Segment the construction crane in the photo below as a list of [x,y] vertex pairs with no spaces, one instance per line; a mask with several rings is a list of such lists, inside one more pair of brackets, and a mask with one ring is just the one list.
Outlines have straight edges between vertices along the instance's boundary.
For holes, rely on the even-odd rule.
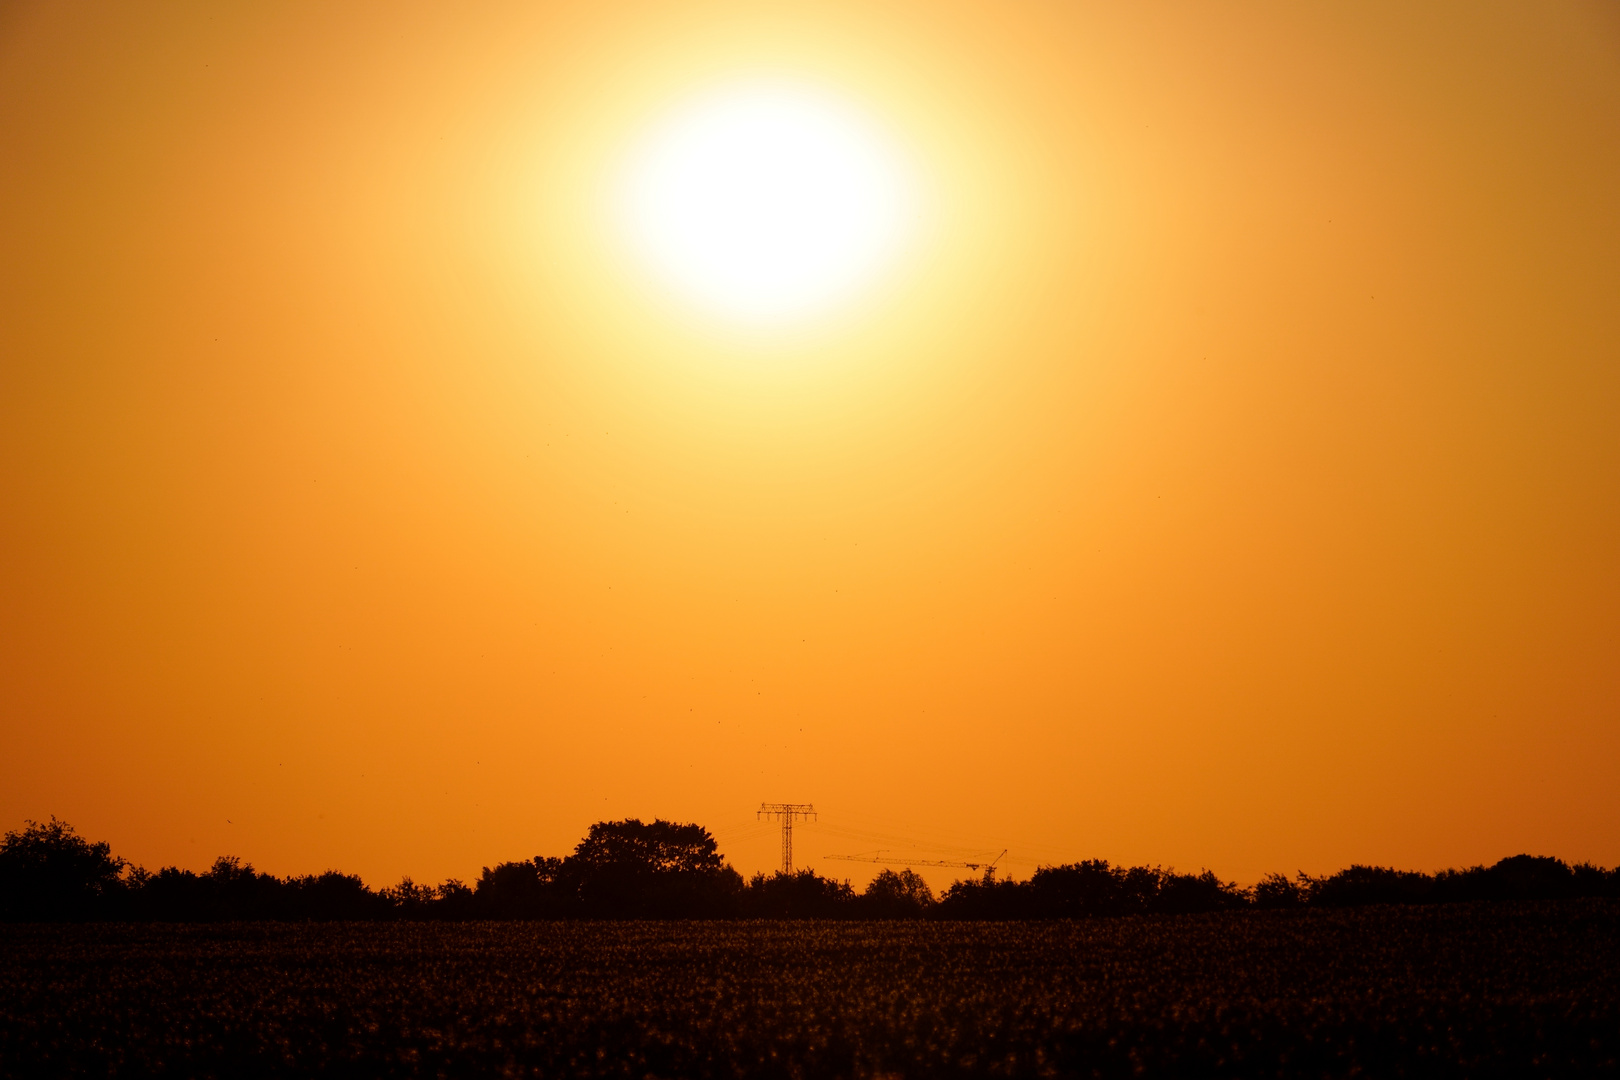
[[993,880],[997,863],[1009,852],[1005,848],[995,859],[988,862],[979,862],[891,857],[882,850],[869,854],[847,855],[828,855],[823,857],[831,860],[865,862],[881,864],[911,866],[921,865],[928,866],[967,868],[976,871],[984,868],[987,877]]

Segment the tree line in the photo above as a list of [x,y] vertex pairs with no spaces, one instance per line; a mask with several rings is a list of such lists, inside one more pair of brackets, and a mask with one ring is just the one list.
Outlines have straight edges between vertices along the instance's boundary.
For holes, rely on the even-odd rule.
[[153,873],[113,855],[107,842],[91,842],[54,817],[47,823],[29,822],[0,840],[0,921],[430,920],[752,918],[882,919],[925,918],[976,920],[1080,918],[1148,914],[1185,914],[1253,909],[1332,908],[1384,903],[1427,904],[1473,901],[1620,897],[1620,866],[1609,871],[1586,863],[1571,866],[1556,858],[1518,855],[1493,864],[1431,874],[1359,865],[1323,877],[1273,874],[1245,889],[1212,873],[1186,874],[1155,867],[1122,867],[1099,859],[1037,869],[1029,880],[959,879],[938,897],[913,870],[884,870],[862,891],[809,870],[744,878],[723,859],[713,836],[700,825],[635,819],[596,823],[567,857],[540,857],[486,867],[471,885],[453,878],[433,887],[405,879],[395,886],[373,890],[357,876],[338,872],[280,878],[226,856],[202,874],[170,866]]

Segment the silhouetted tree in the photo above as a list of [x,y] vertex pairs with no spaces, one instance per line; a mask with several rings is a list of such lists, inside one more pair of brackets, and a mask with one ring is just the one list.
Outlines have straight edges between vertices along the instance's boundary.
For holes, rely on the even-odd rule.
[[1144,866],[1127,870],[1112,867],[1107,860],[1089,860],[1078,863],[1037,869],[1031,880],[1032,901],[1036,913],[1042,917],[1065,918],[1144,913],[1156,890],[1157,874]]
[[1211,871],[1183,875],[1156,867],[1115,867],[1103,859],[1037,869],[1030,881],[957,881],[935,902],[925,882],[913,872],[885,870],[859,898],[848,885],[807,871],[755,876],[748,884],[722,859],[712,836],[699,825],[632,820],[596,823],[567,859],[542,857],[485,867],[474,889],[453,878],[434,888],[406,879],[393,888],[373,892],[358,877],[335,872],[280,879],[234,857],[221,857],[203,874],[168,866],[153,874],[113,856],[107,844],[87,841],[55,817],[47,825],[29,821],[0,840],[0,920],[115,918],[184,922],[267,919],[665,918],[776,918],[929,917],[945,919],[1081,918],[1138,914],[1178,914],[1242,908],[1343,907],[1370,904],[1620,897],[1620,870],[1527,855],[1433,875],[1357,864],[1326,877],[1268,875],[1249,891],[1221,881]]
[[433,918],[433,908],[440,895],[440,888],[415,883],[409,876],[404,876],[399,884],[379,891],[381,897],[399,917],[412,920]]
[[778,872],[768,877],[760,872],[749,881],[742,905],[743,913],[753,918],[793,919],[816,918],[845,918],[854,914],[853,903],[855,896],[848,881],[837,881],[819,876],[809,868],[790,873]]
[[1224,883],[1211,871],[1205,870],[1198,874],[1177,874],[1172,871],[1160,872],[1156,892],[1149,905],[1149,911],[1164,914],[1190,914],[1232,910],[1248,906],[1249,898],[1246,892],[1233,883]]
[[1588,862],[1582,862],[1572,867],[1572,876],[1575,882],[1576,895],[1584,897],[1599,897],[1620,898],[1620,866],[1607,870]]
[[158,921],[203,922],[285,918],[283,883],[272,875],[259,873],[238,858],[221,855],[203,875],[171,866],[146,876],[132,906],[139,917]]
[[1503,859],[1488,868],[1478,866],[1461,871],[1449,870],[1436,874],[1434,888],[1436,900],[1563,899],[1577,894],[1576,878],[1570,867],[1561,860],[1553,858],[1518,855]]
[[1140,914],[1185,914],[1231,910],[1246,907],[1250,901],[1248,890],[1223,882],[1209,870],[1196,874],[1182,874],[1156,867],[1114,867],[1105,860],[1090,860],[1079,863],[1039,868],[1028,883],[1003,881],[955,882],[943,896],[935,914],[941,918],[1083,918]]
[[595,823],[573,853],[562,862],[561,877],[570,884],[582,915],[603,918],[681,918],[726,917],[735,914],[743,887],[741,876],[721,859],[714,838],[703,826],[658,820],[646,825],[638,819]]
[[1020,882],[1008,879],[997,879],[988,874],[981,880],[960,880],[952,883],[943,893],[931,913],[934,918],[956,920],[998,920],[1033,918],[1033,890],[1029,882]]
[[486,866],[475,886],[474,903],[481,917],[496,919],[533,919],[562,917],[571,913],[574,901],[564,876],[562,859],[537,856],[527,861],[499,863],[492,869]]
[[281,886],[276,918],[299,920],[361,920],[387,918],[393,914],[393,907],[384,897],[368,888],[358,876],[329,871],[321,874],[288,878]]
[[252,865],[232,856],[220,856],[202,878],[211,909],[210,917],[217,920],[234,921],[285,917],[281,902],[284,887],[282,882],[271,874],[257,872]]
[[123,893],[124,860],[111,855],[107,842],[92,843],[79,836],[71,826],[53,817],[45,825],[29,819],[21,831],[8,831],[0,843],[0,918],[16,921],[67,921],[87,919],[111,913]]
[[1293,881],[1278,872],[1265,875],[1252,889],[1253,906],[1262,909],[1293,909],[1301,907],[1305,904],[1307,894],[1300,882]]
[[925,881],[909,867],[898,872],[886,868],[876,876],[859,899],[858,910],[866,918],[892,919],[921,918],[936,904],[932,891]]
[[1415,904],[1429,901],[1434,888],[1434,879],[1425,873],[1354,864],[1346,869],[1325,877],[1304,879],[1309,905],[1319,907],[1343,907],[1385,903]]
[[455,921],[460,921],[475,918],[474,891],[459,879],[448,879],[435,889],[436,897],[432,914],[434,918]]

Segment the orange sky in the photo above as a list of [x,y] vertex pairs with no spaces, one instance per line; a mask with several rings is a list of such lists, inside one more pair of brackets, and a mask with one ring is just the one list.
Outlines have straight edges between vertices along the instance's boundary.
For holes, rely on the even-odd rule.
[[[464,877],[499,859],[566,853],[594,819],[661,816],[707,823],[744,872],[771,867],[777,836],[751,819],[760,800],[815,801],[822,819],[799,833],[800,862],[861,881],[867,869],[814,856],[926,842],[940,855],[1012,848],[1012,871],[1083,857],[1210,868],[1232,879],[1369,862],[1433,870],[1527,851],[1620,864],[1620,11],[1613,3],[1166,5],[817,3],[410,5],[8,4],[0,19],[0,827],[55,813],[148,867],[237,854],[274,873],[352,869],[372,883]],[[597,198],[630,133],[706,81],[763,71],[812,80],[864,104],[928,174],[935,210],[923,245],[863,307],[790,334],[744,337],[703,321],[633,281],[601,234]]]

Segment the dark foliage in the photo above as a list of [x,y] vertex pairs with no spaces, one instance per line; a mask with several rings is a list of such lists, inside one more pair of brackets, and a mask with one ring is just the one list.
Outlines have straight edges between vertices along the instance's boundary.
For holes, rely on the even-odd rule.
[[80,920],[117,910],[126,890],[124,861],[111,855],[107,842],[89,843],[70,826],[54,817],[46,824],[27,820],[23,830],[7,832],[0,846],[0,918],[11,921],[47,921]]
[[0,845],[0,921],[117,920],[191,922],[262,920],[482,920],[746,918],[1019,920],[1214,913],[1238,909],[1330,909],[1377,905],[1620,897],[1620,871],[1524,854],[1494,864],[1429,874],[1358,865],[1325,877],[1268,875],[1249,890],[1221,880],[1210,871],[1187,875],[1155,867],[1119,867],[1100,859],[1037,869],[1029,881],[973,880],[955,882],[938,900],[913,870],[885,870],[858,896],[849,885],[805,870],[744,880],[722,858],[712,834],[697,824],[635,820],[596,823],[567,858],[539,857],[486,867],[471,887],[453,879],[432,887],[406,880],[375,892],[355,876],[334,872],[282,879],[225,856],[203,873],[169,867],[152,874],[112,855],[107,844],[89,842],[54,818],[6,834]]
[[1264,910],[1283,910],[1301,907],[1306,903],[1307,893],[1300,883],[1276,872],[1264,876],[1251,890],[1252,903],[1257,908]]
[[886,868],[872,881],[859,899],[859,913],[865,917],[883,919],[921,918],[936,904],[931,889],[919,875],[908,868],[898,872]]
[[1028,922],[629,922],[0,926],[0,1080],[58,1076],[291,1077],[1053,1077],[1594,1077],[1620,1073],[1620,904],[1604,899],[1355,908]]
[[[1434,898],[1438,900],[1497,900],[1556,899],[1602,894],[1605,874],[1587,863],[1573,868],[1555,858],[1518,855],[1500,861],[1489,868],[1477,867],[1462,871],[1445,871],[1435,877]],[[1606,895],[1617,895],[1611,880]]]
[[1037,870],[1029,882],[966,881],[954,883],[941,899],[937,913],[943,918],[1072,918],[1150,914],[1187,914],[1225,911],[1250,905],[1250,894],[1207,871],[1195,875],[1148,867],[1114,867],[1105,860],[1093,860]]
[[316,919],[372,919],[390,916],[395,908],[388,896],[371,891],[359,877],[334,871],[283,879],[259,871],[235,858],[222,857],[204,874],[168,867],[155,874],[132,874],[117,912],[125,917],[146,920],[208,922],[266,919],[291,920]]
[[1605,870],[1586,863],[1571,867],[1558,859],[1523,855],[1506,858],[1493,866],[1444,871],[1436,875],[1359,865],[1323,877],[1268,875],[1248,890],[1220,880],[1208,870],[1196,875],[1145,867],[1115,867],[1101,860],[1038,869],[1029,882],[958,881],[945,892],[933,915],[954,919],[1072,918],[1142,914],[1188,914],[1216,912],[1248,907],[1270,910],[1301,908],[1340,908],[1384,904],[1423,904],[1510,900],[1549,900],[1577,898],[1620,898],[1620,868]]
[[437,893],[405,881],[394,893],[421,916],[450,908],[459,909],[454,918],[510,919],[731,917],[739,913],[744,886],[740,875],[720,858],[714,837],[702,826],[657,820],[651,823],[631,819],[593,824],[572,855],[562,859],[538,856],[526,861],[499,863],[493,868],[485,867],[469,895]]
[[938,917],[954,920],[1011,920],[1032,918],[1036,916],[1033,900],[1033,891],[1028,883],[1009,880],[998,880],[988,875],[980,880],[964,880],[953,883],[943,894],[935,910]]
[[677,918],[722,917],[736,915],[743,886],[741,876],[721,859],[714,838],[702,826],[657,820],[648,825],[634,819],[594,824],[573,853],[560,864],[559,883],[567,893],[572,914],[601,918]]
[[[493,919],[527,919],[568,917],[577,905],[577,894],[564,872],[564,860],[538,856],[527,861],[499,863],[493,869],[484,867],[475,887],[471,907],[478,917]],[[431,904],[436,898],[429,893],[422,896],[424,903]]]
[[1435,879],[1426,874],[1357,864],[1328,877],[1306,880],[1306,888],[1309,901],[1314,907],[1341,907],[1383,903],[1421,903],[1431,899]]
[[1555,858],[1520,855],[1501,860],[1493,866],[1444,871],[1434,875],[1357,865],[1321,879],[1299,874],[1299,883],[1308,903],[1314,906],[1343,907],[1382,903],[1436,903],[1493,900],[1548,900],[1578,897],[1620,897],[1620,868],[1608,871],[1585,863],[1573,867]]
[[792,873],[778,872],[773,875],[756,874],[750,881],[743,902],[743,913],[749,917],[778,919],[847,918],[855,914],[854,902],[856,898],[849,883],[824,878],[807,869]]

